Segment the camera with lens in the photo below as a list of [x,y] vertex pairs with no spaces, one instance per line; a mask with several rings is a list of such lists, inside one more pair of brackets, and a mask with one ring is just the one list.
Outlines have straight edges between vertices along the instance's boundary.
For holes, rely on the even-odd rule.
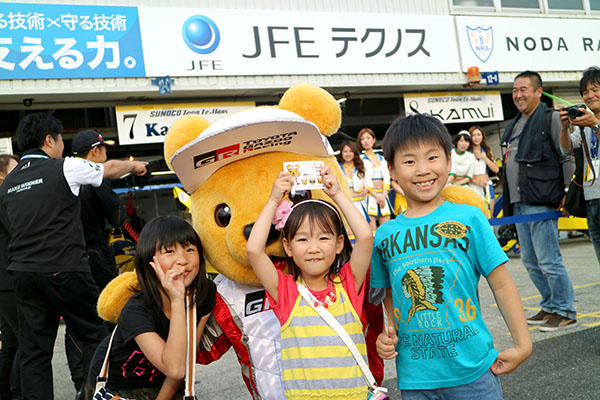
[[584,112],[581,111],[580,108],[585,108],[586,106],[582,104],[583,105],[573,105],[566,108],[566,110],[568,114],[569,119],[574,119],[584,115]]

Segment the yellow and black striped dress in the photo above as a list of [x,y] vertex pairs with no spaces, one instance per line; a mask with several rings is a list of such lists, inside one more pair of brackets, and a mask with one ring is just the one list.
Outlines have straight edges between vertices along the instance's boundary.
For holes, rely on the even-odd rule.
[[[365,400],[369,392],[362,372],[347,346],[337,334],[314,310],[299,294],[289,318],[281,329],[283,383],[287,400],[316,399]],[[340,323],[346,330],[353,340],[364,359],[367,362],[365,341],[361,322],[342,284],[338,282],[333,284],[336,290],[336,301],[330,304],[327,309]]]

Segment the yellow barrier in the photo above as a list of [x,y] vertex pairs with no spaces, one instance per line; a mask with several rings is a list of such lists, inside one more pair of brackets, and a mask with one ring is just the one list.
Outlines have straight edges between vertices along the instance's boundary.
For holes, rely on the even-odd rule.
[[587,219],[583,218],[574,217],[570,216],[571,217],[563,217],[558,219],[558,229],[561,231],[588,230]]
[[[588,230],[587,219],[570,216],[568,217],[562,217],[558,219],[558,227],[559,231],[575,231]],[[501,210],[495,218],[501,218],[503,215],[503,211]]]

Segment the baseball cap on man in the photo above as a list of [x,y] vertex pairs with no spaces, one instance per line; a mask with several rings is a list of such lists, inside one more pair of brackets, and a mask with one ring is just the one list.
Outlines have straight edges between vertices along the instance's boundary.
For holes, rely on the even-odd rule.
[[73,139],[71,148],[74,155],[81,155],[85,153],[95,147],[101,145],[110,146],[114,146],[115,142],[111,140],[105,140],[97,131],[91,130],[85,130],[79,132]]

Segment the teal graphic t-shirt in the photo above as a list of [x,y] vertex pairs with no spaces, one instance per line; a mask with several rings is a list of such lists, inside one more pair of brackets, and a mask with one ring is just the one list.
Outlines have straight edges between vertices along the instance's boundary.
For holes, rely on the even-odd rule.
[[398,338],[396,364],[399,390],[430,389],[457,386],[473,382],[485,373],[496,359],[498,351],[494,349],[492,337],[482,318],[476,290],[480,276],[487,277],[495,268],[508,260],[483,213],[474,206],[445,202],[429,215],[419,218],[407,218],[402,215],[385,223],[376,231],[371,266],[371,286],[377,288],[392,287],[393,295],[394,316]]

